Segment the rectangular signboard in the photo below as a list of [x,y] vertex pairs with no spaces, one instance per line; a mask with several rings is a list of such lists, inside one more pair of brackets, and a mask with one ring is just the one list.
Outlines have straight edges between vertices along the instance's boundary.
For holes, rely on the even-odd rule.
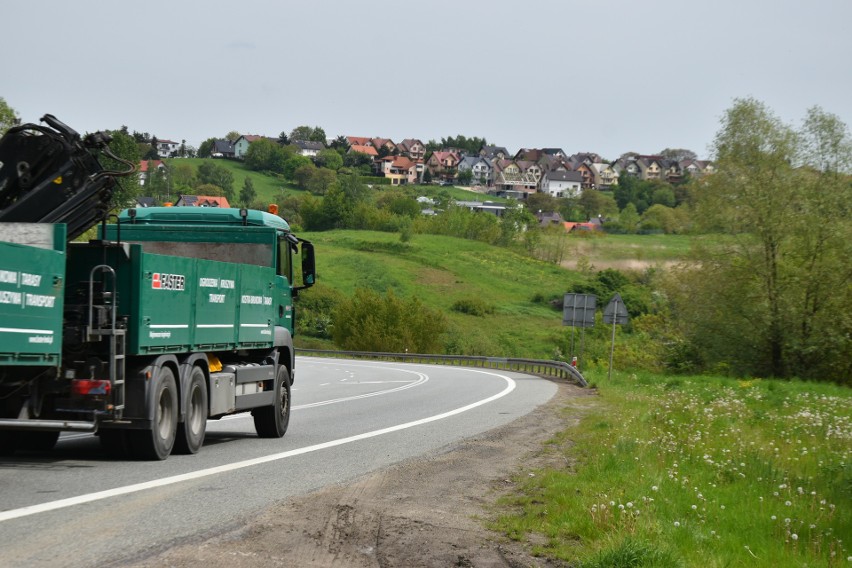
[[563,308],[563,325],[575,327],[593,327],[595,323],[596,299],[596,295],[584,294],[566,293],[564,297]]

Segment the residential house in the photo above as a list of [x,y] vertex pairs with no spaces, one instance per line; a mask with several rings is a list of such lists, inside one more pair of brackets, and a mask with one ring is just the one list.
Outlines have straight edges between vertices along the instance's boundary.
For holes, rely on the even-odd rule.
[[368,146],[372,147],[373,145],[371,139],[367,137],[347,136],[346,139],[350,146]]
[[612,165],[604,162],[592,163],[590,165],[593,175],[593,186],[600,190],[607,190],[615,187],[618,183],[618,172],[614,169]]
[[535,215],[538,221],[540,227],[561,226],[564,224],[564,220],[559,212],[542,212],[540,211]]
[[495,191],[497,195],[519,199],[525,199],[528,195],[536,192],[537,180],[524,170],[513,160],[505,159],[507,160],[496,160],[492,163],[494,170],[494,181]]
[[325,145],[321,142],[296,140],[291,142],[292,145],[298,148],[300,155],[312,158],[316,158],[320,151],[325,149]]
[[582,173],[578,171],[567,171],[563,169],[560,169],[543,173],[541,181],[541,192],[557,198],[570,197],[576,197],[580,195],[584,179]]
[[426,149],[424,144],[419,139],[405,139],[397,145],[400,155],[405,156],[415,161],[423,160],[425,157]]
[[258,135],[241,135],[234,143],[234,157],[238,159],[244,159],[247,153],[249,145],[253,142],[265,138],[275,141],[277,144],[277,138],[270,138]]
[[351,145],[347,153],[358,153],[365,154],[374,158],[378,158],[378,153],[375,147],[371,145]]
[[162,158],[167,158],[176,156],[179,149],[182,143],[164,139],[162,140],[157,140],[157,151],[158,155]]
[[378,151],[380,155],[391,155],[398,154],[397,146],[391,139],[378,138],[371,139],[372,145]]
[[593,188],[593,182],[594,174],[592,169],[590,165],[584,162],[580,162],[574,166],[574,171],[579,172],[582,176],[582,188]]
[[460,161],[460,157],[458,153],[451,151],[437,151],[432,153],[426,163],[426,167],[429,171],[433,179],[443,179],[449,181],[455,178],[458,170],[458,165]]
[[583,152],[574,154],[568,159],[575,164],[584,163],[588,165],[596,163],[602,163],[604,160],[598,154],[590,152]]
[[639,177],[644,180],[659,180],[663,178],[664,167],[663,166],[663,158],[660,156],[640,156],[642,155],[636,157],[636,163],[640,171]]
[[518,160],[514,160],[519,167],[522,173],[526,175],[527,179],[531,181],[530,189],[538,189],[543,171],[540,165],[536,161]]
[[521,148],[516,153],[513,160],[520,161],[529,161],[538,162],[542,157],[542,156],[546,155],[544,151],[540,149],[535,149]]
[[500,204],[494,202],[488,201],[481,202],[477,201],[457,201],[453,203],[459,207],[464,207],[474,212],[482,212],[492,214],[498,217],[502,217],[507,209],[506,205]]
[[492,160],[502,160],[509,159],[510,155],[508,151],[505,147],[501,147],[492,145],[485,145],[480,151],[480,156],[487,159]]
[[473,184],[482,184],[487,186],[491,186],[493,181],[492,174],[492,166],[490,160],[479,156],[466,156],[459,162],[458,169],[459,173],[466,171],[471,171],[471,180]]
[[234,144],[228,140],[215,140],[211,149],[211,157],[218,158],[231,158],[235,157],[235,153]]
[[404,156],[388,156],[379,160],[379,166],[382,174],[387,178],[391,179],[391,185],[403,185],[416,183],[418,179],[417,163]]
[[161,160],[141,160],[139,167],[139,185],[144,186],[149,176],[155,169],[161,171],[165,169],[165,166]]
[[145,196],[137,196],[135,200],[137,208],[142,208],[153,207],[157,204],[153,197]]
[[620,175],[628,175],[634,177],[641,177],[641,171],[639,166],[635,157],[630,157],[628,158],[619,158],[613,165],[613,169]]
[[175,204],[175,206],[209,207],[230,208],[230,205],[226,197],[220,196],[181,195]]

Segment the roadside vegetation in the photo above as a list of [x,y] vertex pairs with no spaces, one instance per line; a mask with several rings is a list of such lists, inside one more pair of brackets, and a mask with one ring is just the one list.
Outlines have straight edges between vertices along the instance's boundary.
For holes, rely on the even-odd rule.
[[646,373],[615,373],[610,380],[602,368],[585,374],[598,390],[599,397],[573,400],[570,415],[583,414],[580,424],[554,438],[544,449],[550,463],[568,464],[539,470],[526,469],[515,478],[519,491],[498,504],[499,518],[492,527],[515,539],[529,543],[536,554],[563,559],[582,567],[797,566],[827,567],[852,565],[852,398],[847,388],[808,382],[692,376],[675,377]]

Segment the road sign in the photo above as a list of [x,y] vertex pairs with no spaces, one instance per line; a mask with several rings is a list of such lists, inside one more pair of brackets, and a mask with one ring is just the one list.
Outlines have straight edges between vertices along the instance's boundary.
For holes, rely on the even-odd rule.
[[625,305],[619,294],[617,292],[605,308],[603,314],[603,319],[604,323],[620,324],[624,324],[628,323],[629,315]]
[[592,327],[595,325],[596,295],[582,294],[566,293],[564,297],[563,308],[563,325],[575,327]]

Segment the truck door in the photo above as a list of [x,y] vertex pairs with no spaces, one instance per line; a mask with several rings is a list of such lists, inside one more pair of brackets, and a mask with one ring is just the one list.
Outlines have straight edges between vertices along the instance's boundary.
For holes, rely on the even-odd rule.
[[277,261],[275,281],[276,321],[276,325],[287,328],[293,336],[294,332],[294,313],[292,297],[293,275],[292,261],[293,255],[290,242],[283,235],[279,235],[277,242]]

